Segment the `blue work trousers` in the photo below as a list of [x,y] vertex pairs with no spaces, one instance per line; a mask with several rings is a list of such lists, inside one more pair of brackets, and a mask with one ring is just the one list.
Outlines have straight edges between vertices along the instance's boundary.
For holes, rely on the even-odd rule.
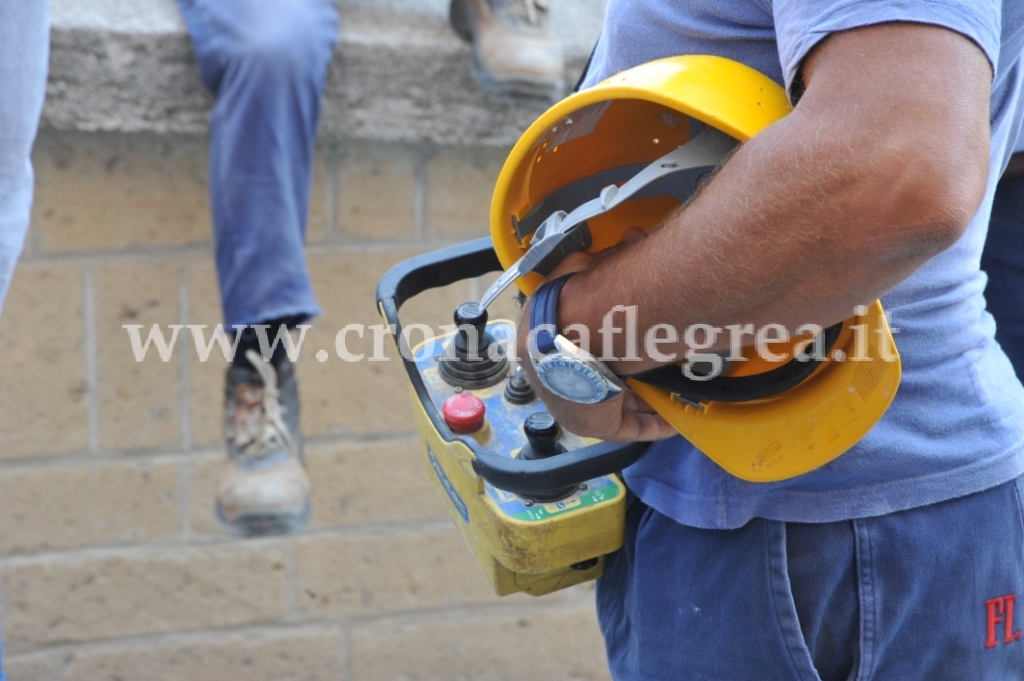
[[314,146],[326,74],[340,26],[334,0],[178,0],[188,27],[203,82],[216,99],[210,121],[210,193],[215,236],[216,262],[226,325],[251,324],[288,317],[305,318],[319,313],[303,252],[311,186]]
[[884,516],[818,524],[787,523],[757,519],[736,530],[709,530],[683,526],[635,499],[629,508],[624,549],[607,557],[605,571],[598,583],[598,613],[615,681],[1023,681],[1024,675],[1024,522],[1021,500],[1024,478],[976,494]]

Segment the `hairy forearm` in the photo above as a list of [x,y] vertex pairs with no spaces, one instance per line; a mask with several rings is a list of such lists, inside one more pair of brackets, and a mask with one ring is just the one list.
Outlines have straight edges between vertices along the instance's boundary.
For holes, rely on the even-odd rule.
[[[962,233],[981,198],[987,161],[987,106],[978,125],[978,105],[937,112],[920,105],[921,89],[948,77],[924,65],[914,84],[878,105],[851,97],[838,105],[827,78],[810,84],[806,98],[792,114],[761,133],[738,151],[695,201],[657,230],[572,278],[562,291],[559,325],[584,324],[595,332],[613,305],[636,306],[639,334],[657,324],[670,323],[680,331],[680,342],[660,345],[660,353],[685,355],[682,329],[698,323],[721,328],[733,324],[780,324],[792,330],[805,323],[828,326],[852,315],[854,306],[871,302],[952,243]],[[630,374],[657,364],[640,349],[642,362],[611,362],[613,370]],[[971,86],[979,91],[977,100],[987,104],[987,81],[976,76]],[[625,337],[615,336],[614,355],[625,357]],[[950,140],[949,129],[966,130],[967,139]],[[966,41],[962,37],[932,28],[947,35],[938,40]],[[967,55],[968,68],[980,68],[968,51]]]
[[[684,355],[683,328],[703,323],[720,328],[733,324],[781,324],[792,330],[806,322],[826,326],[850,316],[855,305],[868,303],[909,274],[935,252],[920,239],[932,226],[912,223],[886,224],[887,197],[899,191],[877,186],[879,178],[842,157],[830,139],[807,139],[797,113],[752,140],[728,163],[699,199],[655,232],[572,279],[561,293],[562,324],[581,322],[596,330],[613,305],[636,305],[639,333],[656,324],[669,323],[679,330],[680,342],[661,346],[661,353]],[[627,362],[614,368],[632,374],[654,362]],[[625,357],[624,335],[615,336],[615,356]]]

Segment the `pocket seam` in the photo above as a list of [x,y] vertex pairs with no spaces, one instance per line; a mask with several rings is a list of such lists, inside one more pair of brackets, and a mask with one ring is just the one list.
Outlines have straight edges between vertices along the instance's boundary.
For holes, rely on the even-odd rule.
[[[797,676],[808,681],[822,681],[820,675],[815,668],[811,654],[799,622],[799,615],[796,610],[788,568],[786,527],[784,522],[776,521],[766,521],[766,546],[771,587],[771,598],[780,635]],[[792,635],[787,633],[788,627],[783,620],[784,616],[792,619],[797,631]],[[772,536],[775,531],[781,534],[781,541]]]

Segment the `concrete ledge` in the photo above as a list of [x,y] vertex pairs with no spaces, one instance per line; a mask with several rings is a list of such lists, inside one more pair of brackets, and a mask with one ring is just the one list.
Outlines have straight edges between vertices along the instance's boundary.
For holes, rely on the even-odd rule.
[[[328,77],[320,134],[322,139],[510,146],[541,111],[484,94],[474,83],[468,71],[469,48],[455,37],[447,25],[447,0],[341,0],[343,28]],[[50,72],[43,126],[63,130],[204,134],[212,100],[199,81],[189,39],[174,0],[53,0]],[[567,82],[574,82],[599,32],[605,0],[555,0],[553,14],[556,33],[563,44],[568,64]]]

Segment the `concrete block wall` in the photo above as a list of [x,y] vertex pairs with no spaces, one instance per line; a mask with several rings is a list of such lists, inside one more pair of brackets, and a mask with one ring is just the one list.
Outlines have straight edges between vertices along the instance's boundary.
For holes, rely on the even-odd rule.
[[[319,148],[307,254],[324,314],[307,335],[299,369],[307,463],[313,483],[313,518],[307,531],[292,537],[240,541],[221,533],[212,516],[214,479],[224,457],[220,424],[224,361],[217,353],[200,363],[189,336],[180,337],[170,362],[152,352],[137,364],[122,324],[216,324],[221,321],[212,259],[206,189],[206,139],[184,135],[89,133],[45,130],[36,144],[37,193],[31,237],[0,323],[0,617],[10,681],[291,679],[348,681],[608,678],[589,586],[542,598],[494,597],[422,473],[404,377],[397,361],[344,363],[334,355],[334,333],[349,322],[377,323],[373,294],[382,272],[402,258],[484,233],[489,193],[506,151],[500,148],[333,142]],[[435,325],[448,322],[454,304],[478,295],[483,282],[470,282],[427,294],[403,310],[403,318]],[[332,356],[321,364],[313,355],[322,347]],[[506,315],[516,314],[509,298],[501,302]]]
[[[34,156],[37,179],[31,234],[0,321],[0,614],[6,670],[11,681],[177,681],[267,680],[398,681],[609,678],[593,609],[592,585],[545,597],[494,597],[422,473],[406,383],[397,361],[345,363],[334,354],[334,334],[347,323],[378,324],[373,290],[389,266],[414,254],[485,234],[492,185],[510,144],[539,111],[481,95],[467,74],[468,51],[445,26],[446,0],[340,0],[344,26],[328,81],[308,233],[308,260],[323,313],[308,334],[298,368],[307,466],[313,482],[313,516],[308,530],[292,537],[240,540],[221,533],[213,518],[214,481],[224,457],[221,428],[224,361],[217,352],[201,363],[189,335],[180,336],[168,363],[152,352],[137,364],[123,324],[216,324],[222,321],[211,249],[205,123],[208,107],[173,0],[54,0],[49,95]],[[596,34],[602,0],[558,0],[558,31],[577,70]],[[449,322],[455,304],[478,296],[486,282],[473,281],[429,293],[407,304],[402,318],[435,325]],[[349,337],[349,350],[369,353],[372,340]],[[498,304],[505,317],[516,313],[508,296]],[[329,360],[317,362],[316,350],[328,350]]]

